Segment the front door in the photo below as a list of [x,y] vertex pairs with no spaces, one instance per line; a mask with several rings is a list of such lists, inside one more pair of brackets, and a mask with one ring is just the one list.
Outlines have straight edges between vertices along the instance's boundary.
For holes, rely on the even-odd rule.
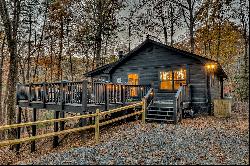
[[[132,73],[130,74],[128,74],[128,85],[134,85],[138,85],[139,81],[138,76],[138,74]],[[130,96],[133,97],[137,96],[138,95],[137,91],[137,87],[133,87],[133,86],[130,88]]]

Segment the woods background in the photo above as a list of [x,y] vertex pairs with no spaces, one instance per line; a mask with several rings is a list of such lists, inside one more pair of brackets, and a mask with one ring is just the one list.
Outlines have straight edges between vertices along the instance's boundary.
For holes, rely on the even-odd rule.
[[[158,40],[168,45],[192,52],[199,55],[219,61],[229,77],[225,84],[225,95],[233,97],[234,101],[248,102],[249,98],[249,9],[249,0],[243,0],[130,0],[59,0],[0,0],[0,99],[0,125],[16,123],[16,111],[15,100],[17,83],[53,82],[63,80],[78,81],[84,79],[84,73],[97,67],[118,60],[117,52],[122,50],[126,53],[144,40],[148,34]],[[29,119],[29,112],[25,111],[25,116]]]

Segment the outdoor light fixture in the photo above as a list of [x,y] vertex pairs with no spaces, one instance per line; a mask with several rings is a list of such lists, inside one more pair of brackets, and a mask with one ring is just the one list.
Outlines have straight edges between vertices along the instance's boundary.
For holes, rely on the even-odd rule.
[[214,71],[216,68],[216,64],[206,64],[205,66],[208,71]]

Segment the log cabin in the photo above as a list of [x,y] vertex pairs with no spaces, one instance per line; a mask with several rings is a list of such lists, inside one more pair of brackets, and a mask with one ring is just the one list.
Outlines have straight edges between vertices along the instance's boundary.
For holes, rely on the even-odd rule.
[[132,105],[135,103],[145,103],[145,105],[128,110],[128,111],[145,110],[145,116],[147,120],[172,122],[176,123],[186,116],[201,113],[207,113],[212,114],[213,106],[213,100],[223,98],[223,81],[227,76],[218,62],[201,56],[162,44],[148,38],[131,51],[124,55],[120,52],[118,61],[100,67],[84,74],[88,79],[76,82],[64,81],[49,83],[43,83],[17,84],[17,104],[20,111],[22,107],[27,107],[32,108],[34,112],[45,109],[55,111],[55,118],[64,117],[64,112],[71,112],[83,114],[93,113],[98,109],[105,111],[128,105]]
[[[124,56],[120,50],[119,55],[119,59],[115,62],[100,67],[92,71],[85,73],[85,76],[89,78],[93,81],[104,82],[108,82],[116,84],[135,85],[150,85],[154,91],[154,97],[153,102],[149,104],[147,115],[147,119],[152,120],[166,120],[168,115],[172,120],[173,111],[178,105],[183,108],[184,112],[182,112],[183,115],[187,114],[207,113],[211,114],[213,99],[223,98],[223,82],[227,77],[221,66],[217,61],[210,59],[185,51],[169,46],[153,40],[148,38],[135,48],[125,55]],[[138,93],[136,88],[132,88],[130,91],[131,96],[137,97]]]

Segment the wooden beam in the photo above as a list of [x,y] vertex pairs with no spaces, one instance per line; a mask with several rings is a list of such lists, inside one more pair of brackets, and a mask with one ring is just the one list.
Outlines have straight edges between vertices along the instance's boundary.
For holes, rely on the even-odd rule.
[[126,118],[141,114],[143,113],[143,110],[142,110],[140,111],[139,111],[126,115],[120,117],[107,121],[101,123],[98,125],[102,126],[115,122]]
[[28,141],[32,141],[40,139],[52,137],[66,134],[70,133],[77,132],[84,130],[91,129],[89,128],[94,128],[95,126],[93,125],[89,125],[91,126],[86,126],[79,128],[70,129],[62,131],[56,132],[40,135],[34,137],[30,137],[19,139],[13,140],[9,140],[1,142],[0,143],[0,147],[6,146],[9,145],[13,145],[27,142]]
[[108,111],[102,112],[101,111],[100,116],[103,116],[104,115],[113,113],[118,112],[129,109],[129,108],[133,108],[137,106],[140,106],[144,103],[140,102],[135,104],[134,104],[122,107]]
[[83,118],[87,118],[96,116],[96,114],[90,114],[86,115],[83,115],[71,117],[63,118],[56,119],[46,120],[33,122],[29,122],[25,123],[17,124],[10,125],[0,126],[0,131],[3,130],[4,130],[20,127],[35,125],[41,124],[45,124],[53,122],[67,121],[72,120]]

